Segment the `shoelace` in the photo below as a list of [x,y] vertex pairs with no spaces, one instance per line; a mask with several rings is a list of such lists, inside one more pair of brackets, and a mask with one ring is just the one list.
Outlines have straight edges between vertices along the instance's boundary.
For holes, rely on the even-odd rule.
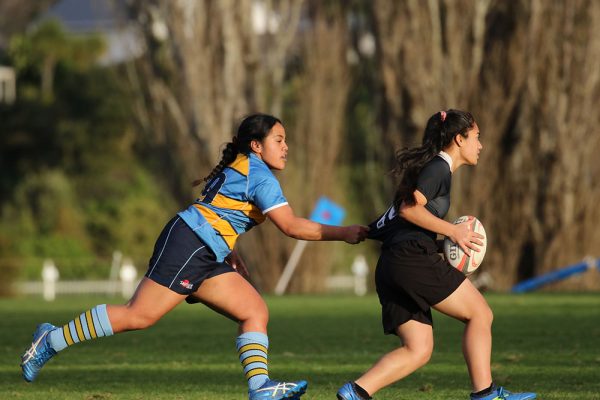
[[[268,391],[273,390],[273,396],[277,394],[279,390],[280,390],[282,394],[283,394],[297,386],[293,383],[281,382],[274,387],[273,386],[265,388],[258,389],[257,391]],[[287,387],[290,386],[289,388]]]
[[511,394],[512,393],[506,390],[502,387],[499,388],[498,397],[500,399],[506,399],[506,396],[510,396]]
[[23,364],[27,363],[28,362],[37,355],[37,348],[42,340],[45,338],[48,333],[48,330],[37,339],[25,353],[24,356]]

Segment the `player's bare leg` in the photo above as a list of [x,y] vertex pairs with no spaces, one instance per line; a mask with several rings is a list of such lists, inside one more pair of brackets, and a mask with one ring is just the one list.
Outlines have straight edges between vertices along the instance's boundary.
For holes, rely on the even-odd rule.
[[257,332],[266,333],[269,316],[268,308],[263,299],[253,286],[238,273],[232,272],[219,275],[203,281],[199,288],[192,296],[214,310],[233,320],[239,324],[239,333],[250,332]]
[[112,335],[124,331],[131,330],[144,329],[152,325],[183,300],[185,296],[176,293],[165,287],[158,284],[147,278],[143,278],[132,298],[124,305],[98,305],[84,312],[60,328],[48,323],[40,324],[34,333],[32,343],[22,356],[21,366],[24,379],[29,382],[33,381],[47,362],[59,352],[70,346],[84,341]]
[[402,342],[402,346],[386,354],[380,359],[366,372],[354,382],[372,395],[380,389],[393,383],[405,377],[427,363],[431,356],[433,348],[433,335],[432,326],[414,320],[410,320],[398,327],[396,332]]
[[493,315],[492,311],[483,296],[467,278],[451,295],[433,307],[438,311],[464,322],[465,326],[462,344],[464,356],[472,382],[473,392],[477,392],[490,386],[492,381],[491,366],[492,335],[491,330]]
[[236,341],[238,352],[249,386],[249,400],[262,399],[298,399],[307,389],[307,381],[287,382],[282,382],[271,380],[268,374],[267,352],[268,348],[267,326],[269,315],[267,306],[258,292],[238,273],[232,272],[219,275],[203,281],[198,290],[194,293],[193,298],[202,302],[211,308],[233,320],[239,324],[239,335]]
[[135,330],[145,329],[153,325],[187,297],[179,294],[166,287],[159,284],[148,278],[144,277],[141,281],[131,299],[125,305],[107,305],[107,311],[114,333]]

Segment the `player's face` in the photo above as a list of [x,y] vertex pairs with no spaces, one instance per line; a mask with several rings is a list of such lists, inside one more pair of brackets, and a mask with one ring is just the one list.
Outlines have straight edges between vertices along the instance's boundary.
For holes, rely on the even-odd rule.
[[467,131],[467,137],[462,137],[460,149],[461,154],[465,161],[469,165],[475,165],[478,163],[479,155],[483,147],[479,139],[480,135],[478,125],[474,123],[473,127]]
[[264,138],[262,142],[255,142],[255,146],[253,146],[253,150],[271,169],[280,170],[284,170],[287,160],[288,147],[285,140],[286,138],[285,128],[277,122],[272,128],[268,135]]

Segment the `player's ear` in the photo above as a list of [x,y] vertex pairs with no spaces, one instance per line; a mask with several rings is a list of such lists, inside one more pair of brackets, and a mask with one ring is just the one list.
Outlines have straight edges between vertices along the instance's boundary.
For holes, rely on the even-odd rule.
[[253,152],[258,153],[260,154],[262,150],[262,144],[260,141],[256,140],[252,140],[250,143],[250,147]]
[[464,137],[460,134],[458,134],[454,136],[454,141],[458,147],[461,147],[463,145]]

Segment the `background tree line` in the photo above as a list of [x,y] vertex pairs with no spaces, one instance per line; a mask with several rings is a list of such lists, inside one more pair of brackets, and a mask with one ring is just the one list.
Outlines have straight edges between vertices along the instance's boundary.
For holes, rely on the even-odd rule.
[[[327,195],[348,209],[347,223],[369,222],[384,210],[392,199],[394,184],[388,175],[396,149],[417,144],[428,116],[449,107],[471,110],[481,128],[484,150],[478,167],[462,171],[454,178],[451,218],[466,213],[477,215],[485,224],[490,242],[484,268],[493,275],[497,289],[505,289],[519,280],[598,254],[600,234],[597,229],[600,165],[594,158],[600,149],[597,106],[600,93],[600,3],[594,1],[488,0],[393,1],[241,0],[181,2],[135,0],[127,3],[125,23],[137,25],[145,50],[141,57],[121,65],[106,67],[83,61],[77,52],[61,51],[54,72],[54,96],[43,95],[43,58],[22,46],[36,33],[17,34],[4,58],[19,70],[19,101],[0,110],[2,155],[0,256],[4,267],[19,271],[34,256],[50,255],[60,249],[103,264],[115,247],[133,256],[143,270],[155,238],[169,214],[187,205],[197,194],[189,182],[208,173],[243,115],[260,110],[283,118],[290,142],[289,166],[279,176],[290,203],[299,214],[308,215],[319,195]],[[240,240],[241,251],[253,271],[253,282],[268,292],[274,286],[294,244],[267,222]],[[295,291],[320,291],[330,270],[347,268],[357,252],[368,253],[372,266],[376,259],[377,243],[354,246],[317,242],[308,247],[291,289]],[[598,279],[572,280],[562,286],[598,288]],[[263,24],[256,25],[256,9],[263,12]]]

